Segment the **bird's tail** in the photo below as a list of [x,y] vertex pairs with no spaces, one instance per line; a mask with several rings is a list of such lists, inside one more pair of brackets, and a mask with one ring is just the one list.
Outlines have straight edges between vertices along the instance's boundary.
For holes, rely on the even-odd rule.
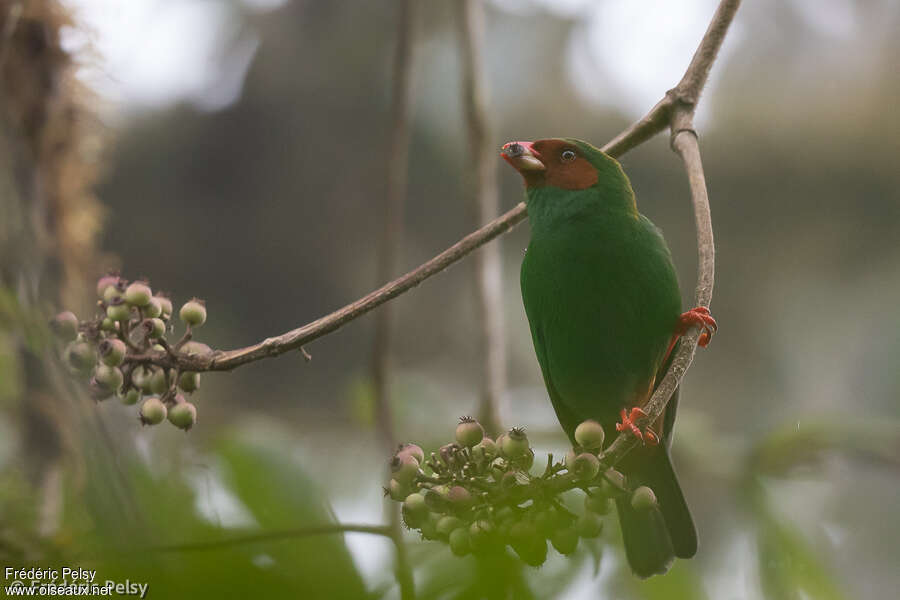
[[640,577],[648,577],[666,572],[676,557],[689,559],[697,552],[697,536],[694,524],[670,460],[668,449],[663,445],[652,447],[637,448],[629,454],[623,462],[622,469],[628,478],[630,487],[648,486],[655,492],[659,506],[638,511],[631,507],[630,497],[617,499],[617,507],[627,559],[634,573]]

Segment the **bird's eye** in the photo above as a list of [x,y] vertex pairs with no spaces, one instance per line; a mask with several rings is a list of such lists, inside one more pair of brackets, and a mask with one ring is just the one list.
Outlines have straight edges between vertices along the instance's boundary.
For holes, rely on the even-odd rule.
[[576,153],[572,150],[564,150],[561,154],[561,162],[569,162],[573,161],[576,157]]

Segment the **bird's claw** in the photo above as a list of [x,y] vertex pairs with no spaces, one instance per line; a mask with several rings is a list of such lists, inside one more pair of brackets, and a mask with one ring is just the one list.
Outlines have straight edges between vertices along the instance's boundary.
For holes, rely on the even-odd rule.
[[708,346],[710,340],[717,330],[717,321],[712,317],[708,308],[703,306],[698,306],[680,315],[677,331],[677,335],[682,335],[691,327],[695,325],[701,327],[701,334],[698,340],[698,346],[703,347]]
[[659,444],[659,436],[648,426],[642,430],[637,424],[638,421],[648,418],[647,412],[638,407],[633,407],[630,412],[623,408],[620,413],[621,422],[616,424],[616,430],[620,432],[624,431],[628,431],[643,442],[648,445],[654,446]]

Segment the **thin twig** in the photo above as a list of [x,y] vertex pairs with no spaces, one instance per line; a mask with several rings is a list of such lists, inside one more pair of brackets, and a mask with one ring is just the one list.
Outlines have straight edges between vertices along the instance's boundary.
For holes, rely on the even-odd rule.
[[[481,0],[457,0],[457,23],[462,66],[462,93],[466,124],[469,170],[472,175],[471,210],[473,225],[477,227],[496,216],[499,206],[499,194],[487,108],[488,94],[482,46],[484,38],[484,8]],[[506,385],[506,361],[503,326],[502,283],[502,264],[499,244],[492,244],[473,254],[477,313],[478,349],[482,366],[479,420],[490,435],[500,434],[502,421],[500,406]]]
[[257,533],[240,536],[230,537],[212,541],[156,546],[148,548],[146,552],[169,553],[216,550],[223,548],[256,543],[268,542],[301,537],[332,534],[355,533],[364,533],[391,537],[389,526],[378,525],[334,523],[324,525]]

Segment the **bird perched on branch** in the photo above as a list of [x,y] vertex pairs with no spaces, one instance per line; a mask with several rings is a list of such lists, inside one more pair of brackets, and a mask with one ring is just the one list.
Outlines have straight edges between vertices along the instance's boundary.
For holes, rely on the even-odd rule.
[[715,329],[715,322],[703,306],[681,314],[681,296],[669,249],[659,229],[637,210],[631,184],[617,161],[586,142],[573,139],[546,139],[533,142],[511,142],[503,146],[501,156],[524,176],[531,237],[521,268],[521,290],[537,356],[557,418],[574,444],[574,428],[588,418],[601,423],[609,439],[624,429],[643,441],[619,463],[631,486],[650,486],[659,500],[655,509],[637,511],[625,497],[616,501],[628,562],[636,575],[645,577],[666,572],[675,557],[690,558],[697,552],[697,532],[671,463],[669,450],[677,405],[677,390],[660,420],[649,424],[642,409],[664,374],[681,334],[695,324],[704,329],[700,343],[705,346]]

